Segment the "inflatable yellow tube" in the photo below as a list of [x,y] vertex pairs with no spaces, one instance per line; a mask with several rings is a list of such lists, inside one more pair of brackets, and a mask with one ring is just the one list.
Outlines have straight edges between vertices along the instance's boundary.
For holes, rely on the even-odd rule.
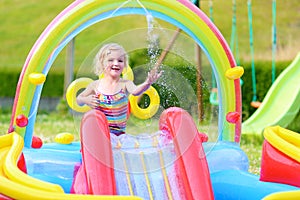
[[86,112],[91,109],[89,106],[85,105],[81,106],[77,104],[76,100],[77,94],[81,89],[85,89],[93,80],[89,78],[81,78],[77,79],[70,84],[66,92],[66,99],[69,106],[74,110],[78,112]]
[[25,174],[19,170],[16,164],[21,153],[23,148],[23,138],[19,135],[14,132],[0,137],[0,190],[2,195],[15,199],[46,200],[64,200],[66,199],[71,200],[75,199],[79,200],[90,199],[102,199],[115,200],[120,199],[141,200],[141,198],[134,196],[114,196],[80,195],[68,194],[64,193],[63,189],[58,185],[38,180]]
[[140,96],[136,96],[130,95],[129,97],[131,113],[138,118],[143,119],[147,119],[153,117],[158,110],[159,108],[160,103],[160,99],[158,94],[154,87],[150,86],[150,88],[143,93],[147,95],[148,95],[150,99],[150,105],[146,108],[140,108],[138,104],[138,99],[139,101]]
[[21,153],[23,148],[23,138],[21,137],[16,133],[11,133],[13,134],[8,134],[10,135],[11,145],[9,152],[7,154],[3,168],[3,170],[6,176],[11,180],[17,183],[28,186],[29,187],[35,188],[46,191],[53,192],[63,193],[64,192],[62,188],[58,185],[42,181],[29,176],[21,171],[19,169],[16,165],[16,164]]
[[289,191],[285,192],[277,192],[269,195],[263,198],[263,200],[299,200],[300,198],[300,191]]
[[124,79],[132,81],[134,80],[134,75],[131,67],[129,66],[128,66],[125,68],[124,69],[122,73],[123,80]]
[[298,162],[300,162],[300,135],[297,133],[279,126],[274,126],[272,127],[268,127],[264,130],[263,134],[265,138],[270,144],[283,153],[292,158]]

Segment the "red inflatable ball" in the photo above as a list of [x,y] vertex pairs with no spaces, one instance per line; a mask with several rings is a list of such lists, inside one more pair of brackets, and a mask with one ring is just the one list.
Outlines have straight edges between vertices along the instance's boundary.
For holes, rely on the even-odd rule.
[[230,123],[236,123],[240,118],[240,114],[237,112],[229,112],[226,116],[226,120]]
[[25,173],[27,173],[27,170],[25,158],[23,153],[22,153],[19,158],[17,165],[19,169]]
[[16,121],[16,125],[20,127],[23,127],[27,126],[28,122],[28,119],[25,115],[21,114],[17,116]]
[[34,148],[41,148],[43,144],[43,143],[42,139],[37,136],[33,136],[32,141],[31,147]]

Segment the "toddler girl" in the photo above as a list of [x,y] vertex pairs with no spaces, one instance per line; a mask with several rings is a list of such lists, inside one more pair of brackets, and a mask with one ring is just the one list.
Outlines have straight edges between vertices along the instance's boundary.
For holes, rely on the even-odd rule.
[[121,78],[122,71],[128,66],[128,56],[123,47],[115,43],[110,43],[103,46],[96,55],[94,62],[94,66],[95,74],[99,76],[103,73],[103,78],[90,83],[84,91],[77,96],[77,103],[80,105],[86,104],[92,108],[100,110],[105,114],[108,121],[110,132],[118,136],[125,133],[128,108],[128,95],[131,94],[137,96],[144,92],[162,75],[162,70],[160,73],[156,67],[151,70],[143,83],[139,85],[135,85],[133,81],[127,80]]

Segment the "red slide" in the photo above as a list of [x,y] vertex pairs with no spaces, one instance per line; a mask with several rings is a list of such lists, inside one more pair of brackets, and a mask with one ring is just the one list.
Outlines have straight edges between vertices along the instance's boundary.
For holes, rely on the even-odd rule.
[[161,130],[169,132],[173,138],[173,140],[177,158],[175,164],[179,174],[182,179],[184,191],[185,191],[187,199],[204,199],[209,200],[214,199],[208,166],[205,155],[202,145],[202,142],[206,139],[205,136],[199,133],[195,124],[192,118],[189,113],[180,108],[174,107],[168,109],[163,112],[160,118],[160,128]]
[[[174,162],[174,168],[176,172],[176,178],[170,180],[177,180],[179,188],[170,189],[179,191],[179,194],[183,194],[184,199],[204,199],[209,200],[214,199],[208,166],[202,144],[208,138],[203,134],[199,133],[195,124],[188,112],[180,108],[174,107],[166,109],[162,114],[159,123],[160,130],[164,131],[172,138],[176,155],[176,159]],[[82,120],[81,127],[82,163],[75,178],[73,189],[75,193],[84,194],[112,195],[116,195],[116,184],[114,172],[112,147],[110,137],[107,121],[104,114],[99,111],[93,110],[85,114]]]
[[95,110],[91,110],[84,115],[82,119],[80,132],[81,136],[82,156],[82,164],[79,169],[74,181],[73,186],[73,192],[79,194],[109,195],[116,195],[116,187],[113,164],[112,148],[110,140],[110,135],[107,121],[105,115],[100,111]]

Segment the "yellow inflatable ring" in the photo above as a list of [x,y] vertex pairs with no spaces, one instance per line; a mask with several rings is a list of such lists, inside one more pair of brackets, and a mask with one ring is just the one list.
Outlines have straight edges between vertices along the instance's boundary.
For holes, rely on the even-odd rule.
[[91,109],[89,106],[85,105],[81,106],[77,104],[76,99],[78,91],[87,87],[93,80],[89,78],[79,78],[72,82],[68,87],[66,93],[66,99],[69,106],[74,110],[78,112],[86,112]]
[[125,68],[124,69],[122,73],[123,79],[124,79],[132,81],[134,80],[134,75],[131,67],[129,66],[128,66]]
[[146,119],[150,118],[155,115],[156,112],[158,111],[160,103],[160,98],[157,91],[156,91],[154,87],[150,86],[150,88],[143,93],[147,95],[148,95],[150,99],[150,105],[146,108],[141,108],[138,106],[138,102],[139,96],[135,96],[131,95],[129,96],[130,106],[130,110],[133,115],[138,118],[142,119]]

